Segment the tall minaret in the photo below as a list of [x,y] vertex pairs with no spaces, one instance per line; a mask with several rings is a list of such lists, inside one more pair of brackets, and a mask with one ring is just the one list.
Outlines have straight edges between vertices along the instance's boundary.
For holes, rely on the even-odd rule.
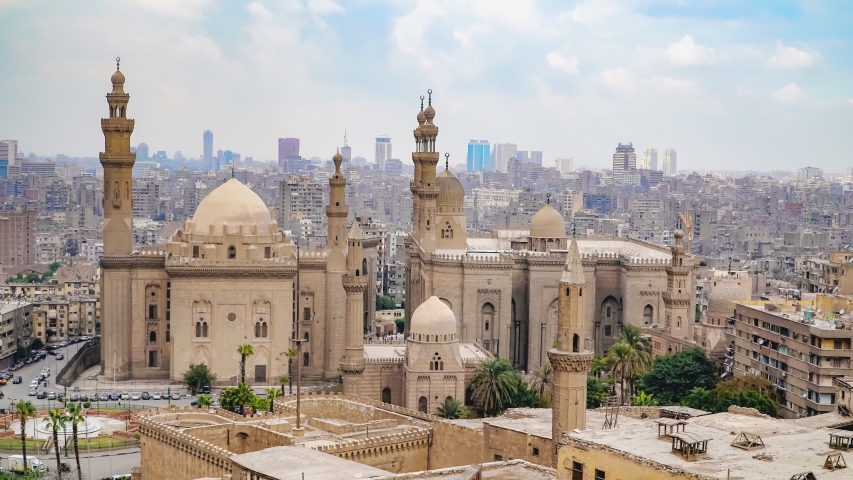
[[103,202],[104,222],[103,240],[104,244],[104,255],[131,255],[133,245],[132,208],[132,170],[136,156],[130,149],[130,138],[134,128],[134,120],[127,118],[126,113],[129,96],[123,89],[125,78],[119,69],[119,58],[116,58],[117,69],[111,78],[113,89],[107,96],[109,111],[109,118],[101,118],[101,125],[105,140],[105,151],[99,155],[100,162],[104,169],[104,198]]
[[330,192],[330,199],[329,203],[326,207],[326,212],[328,227],[326,246],[328,250],[337,249],[343,252],[346,248],[346,222],[349,210],[345,202],[345,194],[346,180],[340,169],[343,159],[341,154],[338,151],[333,157],[333,161],[335,165],[335,173],[329,178]]
[[421,241],[420,222],[421,211],[420,208],[420,200],[418,192],[422,174],[421,158],[420,154],[424,148],[423,141],[423,127],[426,121],[423,104],[425,96],[421,96],[421,109],[417,115],[418,127],[414,129],[413,133],[416,141],[416,151],[412,153],[412,158],[414,166],[414,178],[410,185],[413,200],[412,221],[412,237],[419,242]]
[[130,97],[124,91],[125,76],[119,71],[119,59],[117,58],[117,69],[111,78],[112,91],[107,94],[109,117],[100,119],[105,141],[105,151],[98,156],[104,169],[103,209],[104,215],[104,253],[100,260],[101,274],[102,322],[101,356],[102,372],[107,379],[123,380],[131,377],[132,363],[131,356],[132,302],[131,255],[133,246],[132,223],[132,168],[135,162],[135,154],[130,151],[130,138],[134,128],[134,120],[128,119],[126,109]]
[[356,221],[350,230],[346,260],[346,273],[341,280],[346,293],[345,322],[345,352],[340,361],[340,367],[344,374],[344,393],[353,394],[361,394],[358,390],[358,375],[364,370],[364,347],[363,343],[364,331],[362,315],[364,311],[364,292],[367,286],[368,276],[366,270],[367,266],[363,253],[363,236],[359,225]]
[[[417,217],[413,223],[413,232],[417,232],[416,238],[425,251],[432,252],[435,248],[435,231],[436,201],[439,195],[440,190],[436,182],[436,166],[439,160],[439,154],[436,150],[436,140],[438,133],[438,128],[433,122],[435,111],[431,104],[431,98],[432,90],[428,90],[428,106],[423,112],[425,123],[417,128],[414,135],[418,141],[417,152],[413,152],[416,177],[413,184],[417,191],[418,203]],[[420,124],[420,114],[418,119]]]
[[692,339],[691,330],[693,319],[690,314],[691,290],[689,286],[689,276],[692,266],[684,266],[685,255],[683,244],[683,231],[678,227],[674,232],[674,243],[671,249],[671,265],[666,266],[667,278],[667,289],[663,295],[665,310],[665,320],[667,331],[670,335],[679,339]]
[[549,349],[548,357],[554,371],[554,388],[552,408],[552,442],[554,446],[552,452],[553,464],[557,462],[557,446],[564,432],[576,429],[583,430],[585,426],[586,415],[587,373],[594,355],[589,340],[586,336],[583,303],[583,291],[585,284],[583,269],[576,240],[572,239],[558,288],[558,318],[556,348]]

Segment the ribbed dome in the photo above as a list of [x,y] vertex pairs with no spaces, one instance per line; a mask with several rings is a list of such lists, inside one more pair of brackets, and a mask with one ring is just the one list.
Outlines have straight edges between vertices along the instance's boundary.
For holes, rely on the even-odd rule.
[[530,232],[530,237],[541,238],[566,238],[566,229],[565,222],[562,215],[548,203],[532,217]]
[[273,221],[268,209],[260,197],[244,184],[232,178],[215,189],[204,198],[197,208],[192,220],[194,224],[194,233],[207,234],[211,225],[215,225],[217,233],[221,232],[221,227],[224,222],[228,224],[229,228],[234,228],[241,223],[246,227],[256,224],[259,229],[264,229]]
[[436,204],[440,206],[462,206],[464,203],[464,189],[459,180],[446,169],[436,180],[437,183],[440,188],[440,192]]
[[424,112],[424,117],[425,115],[426,120],[431,122],[434,118],[436,113],[434,109],[431,104],[429,105],[428,105]]
[[422,125],[426,120],[426,118],[423,110],[421,110],[417,115],[417,119],[418,123]]
[[456,340],[456,319],[451,309],[441,300],[435,296],[431,296],[416,309],[412,315],[410,326],[410,334],[421,341],[450,341],[443,339],[446,337],[421,337],[425,335],[430,336],[439,336],[448,335],[447,339]]
[[125,81],[125,77],[121,71],[120,70],[116,70],[116,71],[111,77],[111,83],[114,85],[124,85]]

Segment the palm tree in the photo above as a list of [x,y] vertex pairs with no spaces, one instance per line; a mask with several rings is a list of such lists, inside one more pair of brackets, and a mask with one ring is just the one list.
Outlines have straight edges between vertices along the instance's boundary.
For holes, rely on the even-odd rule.
[[487,415],[494,416],[503,411],[517,390],[518,386],[517,375],[508,361],[497,357],[481,362],[472,378],[471,387],[474,398],[482,405]]
[[274,414],[274,400],[279,397],[283,395],[279,389],[275,388],[266,388],[266,397],[269,402],[269,411]]
[[212,403],[212,399],[210,395],[208,394],[201,394],[200,396],[199,394],[197,401],[197,405],[199,409],[210,407]]
[[78,403],[71,403],[67,410],[67,418],[72,426],[72,435],[74,451],[78,475],[78,479],[83,479],[80,461],[78,445],[78,424],[85,422],[85,416],[82,415],[82,406]]
[[283,375],[279,377],[279,380],[281,388],[280,392],[281,396],[285,396],[285,386],[289,381],[289,375]]
[[652,363],[651,346],[649,337],[643,335],[642,330],[637,326],[628,324],[624,326],[621,333],[621,341],[627,344],[633,349],[634,353],[631,363],[632,363],[630,370],[632,374],[629,378],[631,392],[635,392],[635,381],[637,374],[650,368]]
[[238,346],[237,351],[241,356],[241,383],[245,383],[246,379],[246,375],[245,368],[247,357],[252,356],[254,352],[252,344],[246,344]]
[[605,359],[609,368],[610,374],[621,379],[621,389],[620,394],[621,402],[624,406],[625,398],[625,377],[630,375],[632,364],[632,360],[635,354],[632,347],[621,341],[620,341],[611,346]]
[[596,355],[591,362],[590,371],[596,378],[600,378],[602,373],[607,370],[607,366],[605,361],[603,357]]
[[22,451],[24,470],[27,470],[26,434],[26,423],[28,419],[35,417],[37,410],[33,404],[30,401],[21,399],[13,405],[14,409],[19,413],[21,421],[21,433]]
[[465,406],[457,400],[451,397],[447,397],[444,403],[437,408],[439,417],[450,419],[466,418],[468,416],[468,412]]
[[44,423],[46,424],[47,428],[51,429],[53,437],[54,448],[57,466],[57,473],[59,480],[61,480],[62,476],[61,464],[59,448],[59,438],[58,431],[65,428],[68,418],[58,410],[49,411],[49,415],[43,419]]
[[236,388],[235,394],[235,398],[237,406],[240,406],[244,416],[245,416],[245,406],[253,404],[254,399],[256,396],[253,390],[249,386],[244,383],[240,383]]
[[554,372],[552,367],[549,362],[546,362],[535,371],[533,372],[530,384],[530,388],[536,392],[539,398],[540,404],[545,408],[549,407],[551,404],[553,392],[554,378]]
[[288,375],[287,377],[289,385],[289,393],[291,394],[293,393],[292,382],[293,378],[292,371],[292,366],[293,360],[298,354],[297,350],[291,348],[286,351],[285,354],[288,358]]
[[633,397],[632,402],[632,406],[653,406],[657,405],[657,400],[655,399],[653,394],[647,394],[643,391],[641,391]]

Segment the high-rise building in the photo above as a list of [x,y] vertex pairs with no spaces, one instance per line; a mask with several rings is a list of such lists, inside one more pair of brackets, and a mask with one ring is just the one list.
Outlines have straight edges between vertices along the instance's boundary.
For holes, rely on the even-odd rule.
[[496,171],[503,173],[508,173],[508,163],[510,158],[516,158],[517,152],[517,145],[513,143],[499,143],[494,145],[494,163]]
[[213,132],[209,130],[206,130],[203,135],[203,156],[204,164],[208,169],[212,163],[213,157]]
[[36,260],[36,211],[0,211],[0,265],[10,266],[32,265]]
[[392,158],[392,149],[391,138],[386,136],[382,136],[380,137],[376,137],[375,150],[375,163],[380,170],[384,170],[385,161]]
[[662,169],[665,176],[675,176],[677,173],[677,157],[676,150],[670,148],[664,149],[663,158],[663,162]]
[[281,183],[280,189],[281,195],[280,202],[279,223],[283,228],[292,230],[292,235],[304,238],[320,235],[326,213],[324,207],[324,187],[321,183],[312,181],[307,175],[299,177],[291,177]]
[[149,158],[149,149],[146,143],[140,143],[137,147],[136,149],[137,159],[141,160],[145,160]]
[[636,155],[632,143],[626,144],[619,143],[613,157],[613,177],[616,185],[622,185],[624,182],[624,173],[630,171],[636,171]]
[[493,171],[491,164],[490,143],[486,140],[470,140],[468,144],[467,157],[467,171],[472,172],[484,170],[487,171]]
[[288,158],[298,158],[300,155],[300,138],[278,138],[278,160],[280,168],[285,168],[286,164]]
[[573,158],[569,157],[565,158],[559,158],[555,159],[556,168],[560,171],[561,175],[565,177],[569,173],[573,171]]
[[811,179],[819,179],[823,178],[823,170],[819,168],[815,167],[810,167],[806,166],[798,169],[796,173],[796,181],[803,181]]
[[517,151],[517,153],[516,157],[519,163],[527,163],[530,161],[529,158],[529,152],[527,151]]
[[17,140],[2,140],[0,143],[0,178],[9,178],[14,175],[10,175],[10,171],[15,170],[17,153]]
[[639,169],[644,170],[657,170],[658,157],[657,150],[654,148],[649,147],[644,150],[642,159],[640,163]]
[[540,165],[544,164],[543,163],[543,152],[541,151],[531,151],[530,153],[530,157],[529,162],[532,163]]
[[342,158],[342,162],[347,165],[351,163],[351,147],[347,143],[347,137],[345,131],[344,140],[344,145],[340,151]]

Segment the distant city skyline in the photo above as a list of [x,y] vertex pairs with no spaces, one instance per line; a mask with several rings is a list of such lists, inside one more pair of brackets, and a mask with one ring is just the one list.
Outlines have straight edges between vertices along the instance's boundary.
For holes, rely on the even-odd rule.
[[[0,138],[17,138],[21,152],[96,157],[101,148],[99,104],[118,54],[131,98],[127,113],[139,123],[133,140],[167,152],[182,151],[186,157],[201,157],[200,131],[216,131],[218,144],[260,160],[276,160],[275,140],[284,132],[300,138],[306,156],[330,157],[341,145],[344,128],[354,155],[370,158],[375,137],[383,133],[396,140],[397,158],[408,164],[414,145],[411,130],[423,96],[431,88],[440,133],[438,149],[464,159],[469,138],[480,137],[534,147],[544,153],[544,165],[571,156],[577,167],[607,168],[616,141],[628,138],[637,148],[673,146],[682,154],[681,171],[713,165],[719,168],[799,169],[803,158],[820,159],[825,171],[843,171],[846,166],[846,135],[853,127],[853,68],[847,61],[853,42],[849,24],[853,6],[838,8],[812,2],[685,2],[557,1],[498,3],[434,1],[378,2],[212,2],[208,0],[177,0],[170,2],[106,2],[99,0],[74,5],[57,2],[0,2],[5,27],[0,33],[0,53],[7,67],[0,74],[0,99],[7,115],[0,115]],[[119,22],[125,34],[103,38]],[[368,36],[363,42],[351,42],[355,34]]]

